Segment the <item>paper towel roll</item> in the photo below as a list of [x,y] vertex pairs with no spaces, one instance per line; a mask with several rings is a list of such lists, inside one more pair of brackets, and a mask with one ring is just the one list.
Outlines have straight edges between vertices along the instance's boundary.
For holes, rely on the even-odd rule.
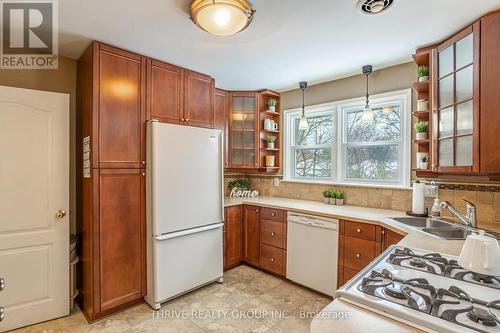
[[413,193],[412,208],[412,212],[415,214],[425,214],[425,184],[419,182],[415,182],[413,185]]

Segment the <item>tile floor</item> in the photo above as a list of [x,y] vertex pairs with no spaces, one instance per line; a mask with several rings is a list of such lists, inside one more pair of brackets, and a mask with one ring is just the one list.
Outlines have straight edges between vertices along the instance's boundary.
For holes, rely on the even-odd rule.
[[215,283],[163,304],[162,309],[155,313],[147,304],[141,304],[92,324],[88,325],[81,312],[76,307],[70,316],[13,331],[17,333],[32,333],[36,332],[57,333],[61,332],[92,333],[174,332],[247,332],[290,333],[309,332],[309,327],[313,316],[331,302],[330,298],[293,284],[247,266],[240,266],[224,273],[224,284]]

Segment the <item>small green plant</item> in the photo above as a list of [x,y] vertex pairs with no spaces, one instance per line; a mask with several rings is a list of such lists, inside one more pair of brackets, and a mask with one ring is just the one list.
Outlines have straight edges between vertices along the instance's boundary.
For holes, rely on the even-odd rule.
[[427,133],[428,131],[428,125],[429,125],[427,121],[421,121],[423,122],[419,122],[415,123],[415,131],[418,133]]
[[266,139],[268,143],[274,143],[276,141],[277,137],[275,136],[267,136]]
[[271,98],[268,101],[268,106],[275,107],[278,103],[277,99]]
[[323,191],[323,194],[324,198],[328,198],[332,197],[330,195],[330,190],[327,190]]
[[335,198],[338,199],[343,199],[344,197],[344,193],[342,191],[338,190],[339,191],[335,191]]
[[420,77],[428,76],[429,74],[429,70],[427,66],[423,65],[417,68],[417,75],[420,79]]
[[425,155],[424,155],[420,157],[420,161],[424,163],[428,162],[428,157]]
[[240,179],[238,180],[232,181],[228,183],[229,189],[238,188],[244,188],[249,189],[250,187],[250,180]]

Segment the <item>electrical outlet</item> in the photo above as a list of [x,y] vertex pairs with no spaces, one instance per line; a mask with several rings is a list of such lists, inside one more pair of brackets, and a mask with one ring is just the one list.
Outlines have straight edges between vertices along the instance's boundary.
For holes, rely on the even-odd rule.
[[426,184],[425,187],[425,197],[431,197],[433,198],[438,197],[439,188],[437,184],[433,182],[430,184]]
[[273,180],[273,186],[275,187],[279,187],[280,179],[277,177],[276,176]]

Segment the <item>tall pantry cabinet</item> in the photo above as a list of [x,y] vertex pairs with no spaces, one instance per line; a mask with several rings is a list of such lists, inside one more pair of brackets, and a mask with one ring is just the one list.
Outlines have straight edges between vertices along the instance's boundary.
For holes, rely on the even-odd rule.
[[106,45],[94,42],[85,52],[78,64],[78,103],[82,118],[82,171],[83,176],[82,183],[82,240],[81,257],[83,274],[81,288],[83,312],[89,320],[94,320],[118,309],[142,300],[146,290],[145,267],[145,132],[146,110],[146,58],[142,56]]

